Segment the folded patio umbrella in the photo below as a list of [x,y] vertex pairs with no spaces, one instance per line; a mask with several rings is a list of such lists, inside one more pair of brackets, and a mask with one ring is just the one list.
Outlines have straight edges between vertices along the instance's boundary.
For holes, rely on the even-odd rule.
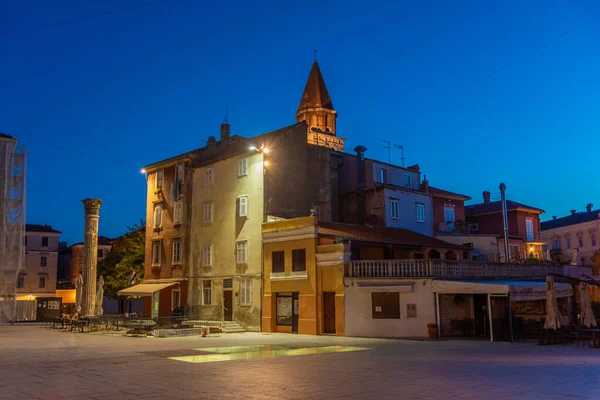
[[99,316],[103,315],[103,310],[102,306],[104,294],[104,281],[102,276],[100,276],[97,283],[96,299],[95,312],[95,316]]
[[596,321],[591,305],[590,291],[589,284],[583,280],[579,283],[580,291],[580,297],[581,315],[580,322],[583,326],[587,328],[594,327],[597,325]]
[[82,310],[81,304],[82,306],[83,285],[84,284],[82,275],[79,275],[76,281],[76,297],[75,312],[76,314],[80,314]]
[[555,289],[554,281],[552,276],[546,276],[546,317],[544,325],[545,329],[558,329],[562,326],[566,325],[564,320],[562,316],[559,311]]

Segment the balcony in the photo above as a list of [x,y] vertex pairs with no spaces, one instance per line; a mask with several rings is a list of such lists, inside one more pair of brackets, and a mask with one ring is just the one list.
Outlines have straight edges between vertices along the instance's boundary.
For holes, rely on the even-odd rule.
[[528,244],[537,244],[542,245],[547,243],[549,241],[540,233],[542,232],[530,232],[525,234],[524,239]]
[[436,260],[370,260],[366,261],[355,261],[351,262],[345,274],[346,277],[361,278],[428,278],[432,277],[441,278],[493,279],[530,278],[540,278],[550,274],[563,274],[563,266],[559,264],[543,263],[495,263],[464,261]]

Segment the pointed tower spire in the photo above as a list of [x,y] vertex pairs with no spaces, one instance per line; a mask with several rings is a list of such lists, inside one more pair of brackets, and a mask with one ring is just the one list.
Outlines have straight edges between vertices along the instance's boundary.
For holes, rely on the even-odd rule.
[[296,114],[296,118],[297,122],[305,121],[308,126],[307,139],[308,143],[331,148],[339,151],[343,151],[344,139],[340,138],[336,138],[336,121],[337,115],[330,97],[318,63],[316,59],[316,48],[315,50],[315,58],[302,96]]

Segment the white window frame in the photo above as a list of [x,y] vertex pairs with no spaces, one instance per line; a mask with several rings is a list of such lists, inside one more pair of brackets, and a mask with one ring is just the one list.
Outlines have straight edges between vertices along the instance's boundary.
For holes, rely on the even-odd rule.
[[237,242],[236,243],[236,263],[239,264],[247,264],[248,260],[248,241],[239,241]]
[[[175,310],[173,309],[178,308],[181,306],[181,290],[179,289],[173,289],[171,292],[171,310]],[[176,305],[174,301],[175,298],[174,293],[178,293],[177,300],[178,300]]]
[[423,203],[419,203],[417,202],[416,204],[417,220],[418,223],[424,223],[426,222],[425,211],[425,204]]
[[154,207],[154,217],[153,226],[156,230],[157,229],[162,227],[162,204],[155,204]]
[[243,158],[238,160],[237,169],[237,175],[238,177],[247,176],[248,170],[248,158]]
[[[448,206],[444,206],[444,222],[447,223],[454,223],[455,221],[455,211],[454,207]],[[451,214],[452,218],[451,220],[447,218],[448,214]]]
[[378,181],[385,184],[388,183],[388,171],[386,168],[380,167],[379,168]]
[[[202,305],[211,305],[213,304],[212,300],[213,294],[213,288],[212,281],[210,280],[202,280]],[[206,291],[207,287],[209,290],[208,302],[207,300]],[[206,284],[208,281],[208,287]]]
[[203,266],[208,267],[212,266],[213,264],[213,246],[214,245],[210,244],[209,245],[205,245],[203,248]]
[[[172,264],[176,265],[182,263],[182,259],[183,249],[182,244],[183,246],[183,242],[181,237],[174,237],[172,243]],[[178,248],[179,246],[178,253],[179,251],[178,258],[179,259],[176,259],[176,243],[178,243]]]
[[535,236],[533,220],[534,219],[528,218],[526,220],[526,235],[527,241],[529,241],[530,242],[535,240]]
[[208,202],[204,203],[204,223],[207,224],[212,224],[214,220],[214,202],[210,201],[212,202]]
[[[161,169],[157,169],[155,173],[155,189],[162,189],[164,185],[164,169],[160,168]],[[159,182],[160,180],[160,185],[159,186]]]
[[240,303],[247,306],[252,304],[252,277],[243,277],[241,278],[240,287]]
[[204,172],[204,186],[213,184],[214,172],[213,168],[207,168]]
[[404,186],[407,188],[411,188],[412,186],[412,178],[410,174],[405,174],[404,179]]
[[390,203],[389,201],[390,207],[390,218],[393,219],[397,220],[400,218],[399,215],[399,199],[394,198],[390,198]]
[[173,224],[176,225],[181,224],[183,223],[183,219],[184,201],[182,200],[178,200],[174,202],[173,211]]
[[[161,264],[161,253],[162,249],[161,242],[160,240],[156,240],[152,242],[152,257],[151,262],[152,262],[151,266],[160,266]],[[158,248],[158,251],[156,251],[156,248]]]
[[238,199],[238,216],[241,217],[248,217],[248,196],[240,196]]

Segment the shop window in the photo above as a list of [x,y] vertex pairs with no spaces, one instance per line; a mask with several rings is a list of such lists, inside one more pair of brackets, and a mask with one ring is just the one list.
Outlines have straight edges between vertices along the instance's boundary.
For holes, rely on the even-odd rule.
[[390,293],[386,293],[376,292],[372,294],[372,313],[373,319],[400,319],[399,296],[399,292]]
[[277,319],[276,321],[277,325],[288,326],[292,326],[292,314],[293,308],[292,293],[277,293],[276,299],[277,303],[277,307],[276,309],[277,315]]

